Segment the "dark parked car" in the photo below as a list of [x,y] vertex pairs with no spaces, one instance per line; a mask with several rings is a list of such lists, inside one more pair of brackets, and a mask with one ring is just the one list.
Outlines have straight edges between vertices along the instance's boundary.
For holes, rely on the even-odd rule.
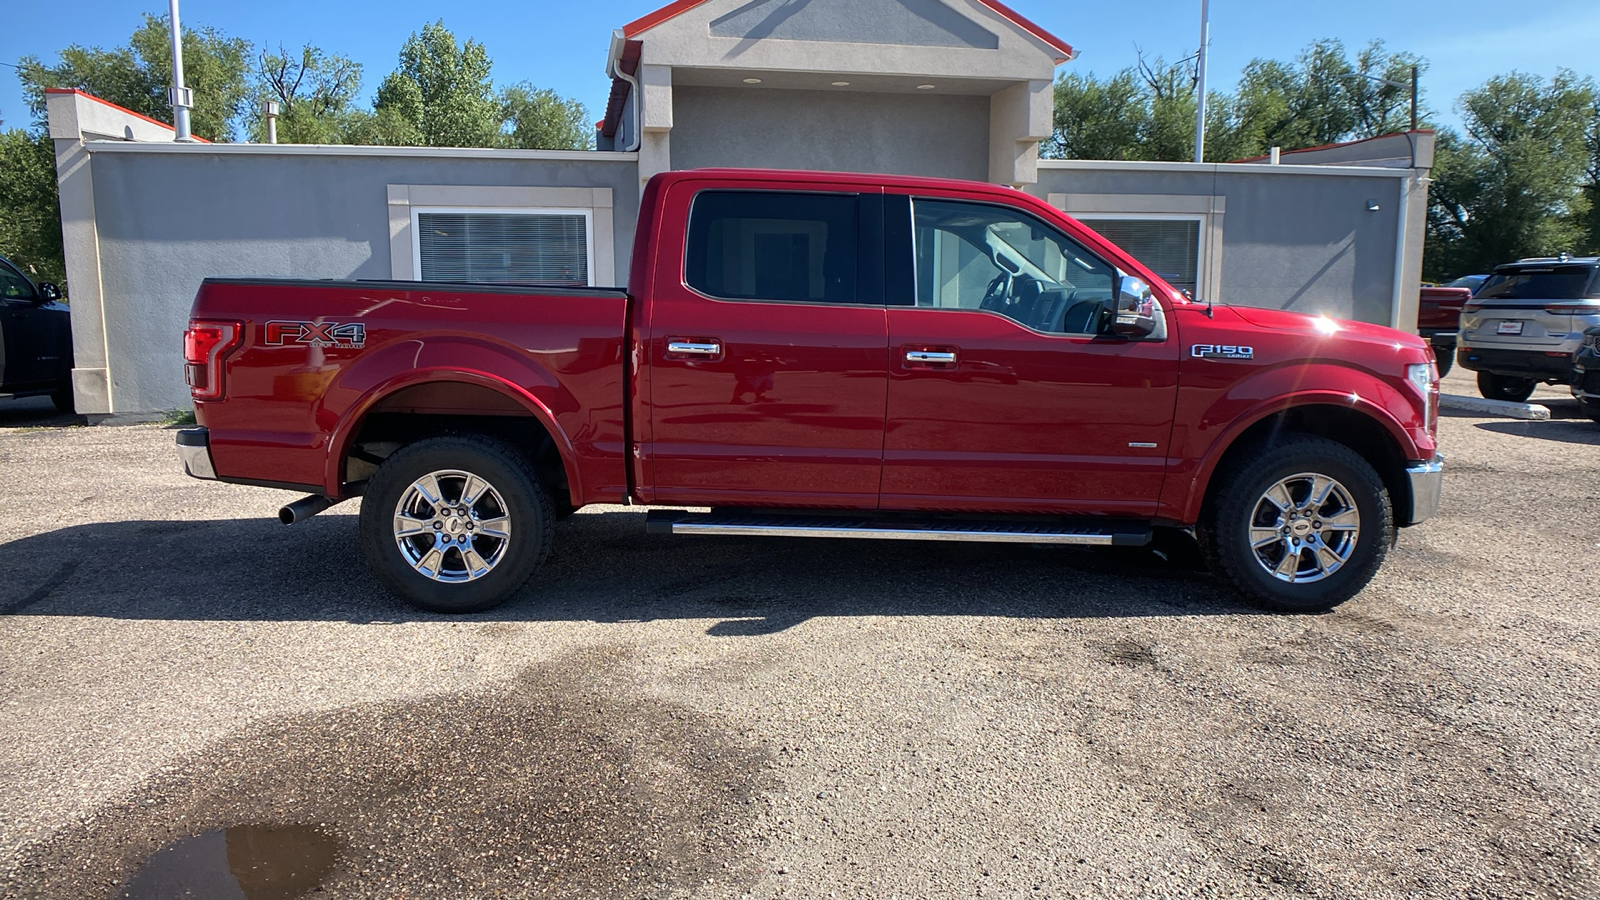
[[0,258],[0,398],[8,399],[48,394],[57,408],[65,413],[73,410],[71,379],[73,360],[69,311],[65,304],[58,302],[61,295],[56,285],[47,283],[37,285],[7,260]]
[[1572,393],[1579,402],[1584,412],[1593,420],[1600,423],[1600,325],[1585,329],[1582,342],[1573,357]]

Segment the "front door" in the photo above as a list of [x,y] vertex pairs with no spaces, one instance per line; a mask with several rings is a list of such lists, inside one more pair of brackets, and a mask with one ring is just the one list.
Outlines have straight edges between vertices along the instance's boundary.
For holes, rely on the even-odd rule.
[[[913,249],[907,262],[915,271],[915,305],[889,307],[890,371],[881,505],[885,508],[1153,515],[1161,489],[1176,398],[1178,340],[1129,340],[1110,335],[1105,329],[1120,272],[1053,225],[1012,207],[950,199],[913,198]],[[889,216],[905,209],[905,199],[889,197]]]
[[[887,336],[881,284],[881,194],[827,193],[779,190],[717,189],[714,182],[677,182],[666,200],[668,221],[679,220],[689,205],[687,234],[661,237],[648,326],[648,431],[640,445],[652,502],[698,505],[802,505],[870,508],[876,505],[880,481],[887,372]],[[681,276],[673,262],[685,260]]]
[[48,331],[50,312],[39,308],[40,298],[31,282],[8,264],[0,260],[0,333],[3,337],[3,350],[0,354],[0,388],[11,389],[35,386],[50,379],[54,371],[48,360],[56,353],[58,343]]

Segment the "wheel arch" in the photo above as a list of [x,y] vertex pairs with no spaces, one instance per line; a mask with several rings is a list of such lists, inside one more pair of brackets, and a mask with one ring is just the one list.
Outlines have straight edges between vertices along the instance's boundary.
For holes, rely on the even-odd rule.
[[[379,437],[402,444],[453,431],[485,433],[507,438],[532,455],[541,478],[556,496],[576,505],[582,495],[581,475],[570,439],[559,426],[551,410],[532,393],[494,374],[444,367],[411,370],[369,389],[344,415],[329,439],[329,453],[324,477],[329,496],[348,496],[364,478],[348,478],[353,450],[366,439]],[[394,418],[410,417],[410,427],[393,425]],[[381,421],[386,429],[375,437],[371,428]],[[539,458],[546,447],[554,458]]]
[[1252,448],[1284,434],[1312,434],[1349,447],[1374,467],[1390,495],[1396,523],[1408,522],[1412,507],[1411,486],[1406,474],[1409,442],[1402,426],[1379,407],[1352,401],[1347,393],[1332,403],[1333,398],[1280,402],[1262,410],[1240,422],[1215,442],[1196,477],[1196,488],[1190,495],[1184,521],[1196,521],[1213,498],[1214,488],[1230,464]]

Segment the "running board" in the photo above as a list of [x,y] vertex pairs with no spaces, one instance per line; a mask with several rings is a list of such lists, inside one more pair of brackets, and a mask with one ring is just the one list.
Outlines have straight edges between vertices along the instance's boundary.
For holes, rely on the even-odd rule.
[[931,519],[867,516],[727,512],[693,513],[677,510],[651,510],[646,515],[646,531],[651,534],[671,534],[834,538],[1124,546],[1144,546],[1152,540],[1152,528],[1144,522],[1119,520],[1021,520]]

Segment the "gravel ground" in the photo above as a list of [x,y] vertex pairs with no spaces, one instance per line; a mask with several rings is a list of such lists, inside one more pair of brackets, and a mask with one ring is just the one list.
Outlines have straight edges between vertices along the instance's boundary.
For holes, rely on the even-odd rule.
[[[170,431],[152,426],[0,430],[0,458],[10,486],[0,499],[0,890],[15,897],[121,897],[150,855],[183,837],[235,826],[314,827],[338,846],[321,896],[352,897],[1600,897],[1600,608],[1586,579],[1600,547],[1600,432],[1558,390],[1540,390],[1558,418],[1544,422],[1445,417],[1446,509],[1405,533],[1373,586],[1329,616],[1257,614],[1187,562],[1188,554],[973,545],[646,537],[637,509],[587,509],[562,526],[550,564],[518,601],[491,613],[454,619],[411,613],[374,588],[356,556],[353,503],[289,529],[274,521],[283,493],[198,482],[179,475]],[[47,405],[39,416],[0,408],[0,427],[49,423]],[[1470,377],[1456,373],[1446,391],[1473,394]]]

